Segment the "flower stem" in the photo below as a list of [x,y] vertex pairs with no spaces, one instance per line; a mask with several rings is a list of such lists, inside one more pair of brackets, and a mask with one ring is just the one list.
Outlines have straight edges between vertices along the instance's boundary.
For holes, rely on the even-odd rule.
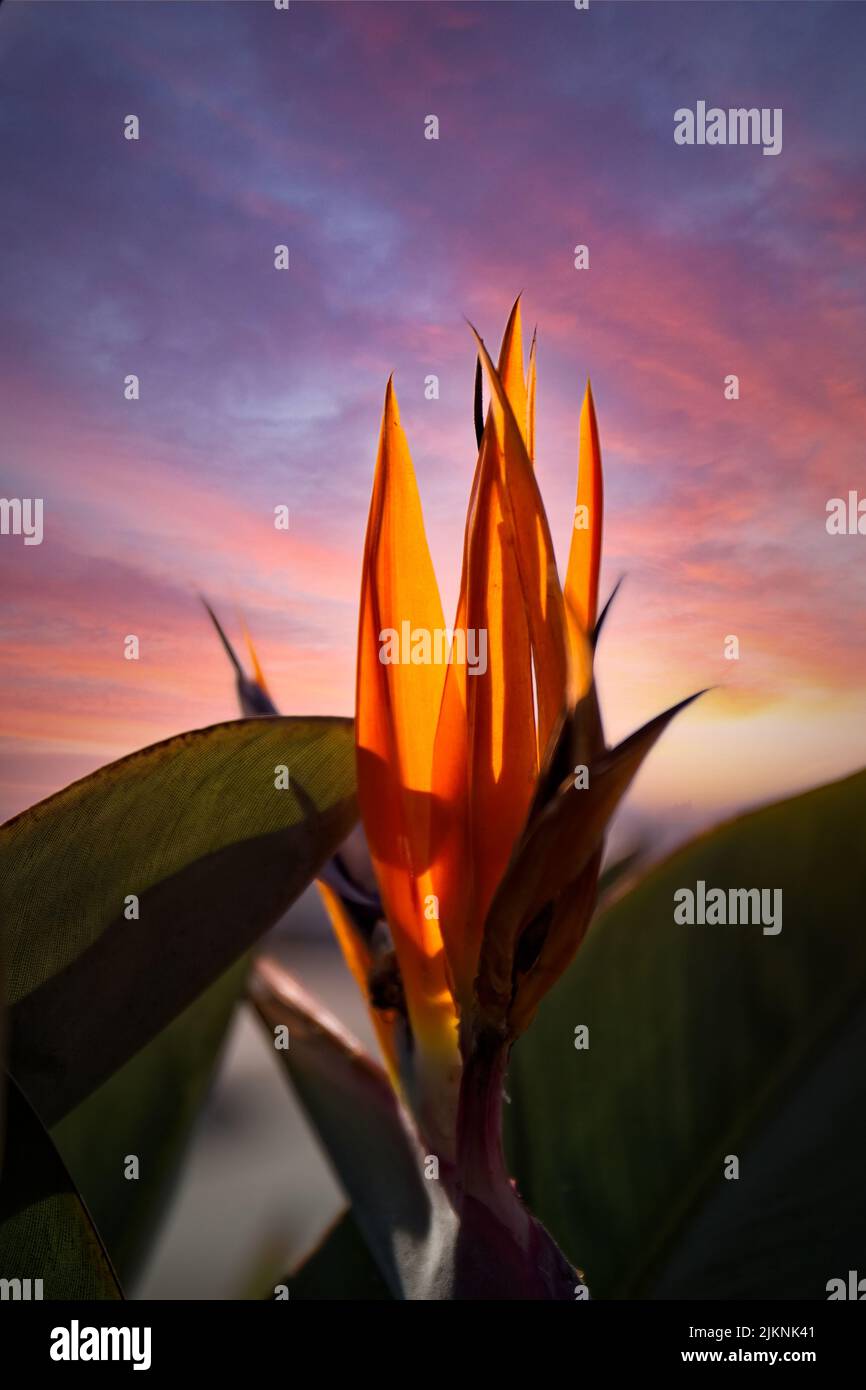
[[475,1035],[467,1054],[461,1086],[458,1119],[456,1188],[461,1230],[457,1253],[457,1297],[465,1299],[503,1300],[508,1299],[574,1299],[578,1276],[547,1232],[523,1205],[507,1172],[502,1141],[502,1101],[511,1042],[490,1031]]
[[485,1033],[475,1037],[464,1067],[459,1100],[457,1130],[457,1167],[462,1193],[476,1198],[495,1208],[504,1201],[507,1211],[514,1203],[514,1191],[506,1169],[502,1140],[502,1114],[503,1092],[510,1046],[509,1042],[492,1033]]

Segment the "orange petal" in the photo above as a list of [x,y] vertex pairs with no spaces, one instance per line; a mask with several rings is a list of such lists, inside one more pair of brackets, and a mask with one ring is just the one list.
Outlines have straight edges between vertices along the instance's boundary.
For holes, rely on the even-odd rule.
[[[466,937],[471,887],[468,828],[468,743],[466,666],[453,663],[447,669],[434,749],[432,862],[431,867],[432,890],[438,898],[440,922],[454,996],[461,1008],[466,1004],[466,982],[469,969],[466,952]],[[454,626],[454,632],[465,631],[467,624],[464,576]]]
[[265,694],[270,697],[270,693],[250,634],[244,622],[243,627],[245,639],[253,670],[256,682]]
[[570,655],[572,691],[575,704],[583,699],[591,689],[593,678],[593,666],[594,656],[590,633],[586,628],[583,610],[578,611],[573,594],[566,590],[564,595]]
[[[447,822],[436,836],[438,853],[434,876],[440,903],[441,923],[456,997],[464,1009],[470,1004],[484,914],[526,817],[537,770],[536,736],[530,640],[519,575],[510,509],[506,510],[494,431],[484,430],[468,511],[456,631],[485,637],[486,672],[468,676],[466,665],[453,665],[447,673],[434,760],[436,801]],[[527,419],[519,297],[509,316],[500,353],[499,374],[515,419]]]
[[521,594],[529,628],[537,696],[539,760],[566,704],[572,697],[565,609],[546,513],[522,435],[499,376],[479,335],[473,329],[492,390],[491,413],[502,488],[503,513],[513,540]]
[[483,919],[527,816],[537,773],[537,753],[530,636],[518,567],[510,511],[506,503],[495,434],[487,433],[482,449],[482,471],[469,550],[467,606],[467,623],[471,632],[486,633],[487,671],[467,678],[468,762],[468,859],[473,879],[464,945],[464,974],[457,987],[469,991],[474,980]]
[[431,800],[433,748],[446,666],[432,659],[434,635],[444,630],[440,599],[427,543],[413,468],[392,383],[388,384],[366,537],[360,611],[356,701],[356,736],[359,802],[379,885],[401,970],[415,1039],[421,1049],[451,1063],[456,1053],[454,1006],[447,983],[441,932],[427,893],[431,858]]
[[512,308],[503,338],[498,365],[500,379],[525,443],[528,417],[527,392],[523,364],[522,327],[520,300],[519,295]]
[[534,331],[530,349],[526,392],[527,398],[526,421],[526,440],[529,457],[534,465],[535,457],[535,404],[537,367],[536,363],[537,355],[537,336]]
[[402,1093],[402,1085],[394,1015],[390,1012],[374,1008],[369,1003],[369,982],[373,959],[372,954],[356,929],[340,896],[330,885],[319,880],[317,886],[349,969],[368,1004],[368,1008],[390,1079],[398,1093]]
[[596,621],[603,518],[603,486],[600,444],[591,387],[588,381],[580,418],[579,467],[575,514],[565,586],[566,603],[575,614],[586,633],[591,633]]

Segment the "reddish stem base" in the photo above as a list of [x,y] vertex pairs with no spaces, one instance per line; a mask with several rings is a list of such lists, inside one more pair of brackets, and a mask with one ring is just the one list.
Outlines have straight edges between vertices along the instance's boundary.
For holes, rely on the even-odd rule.
[[582,1297],[580,1278],[545,1229],[524,1206],[506,1169],[502,1143],[502,1112],[503,1090],[508,1063],[509,1043],[490,1033],[474,1038],[462,1077],[458,1117],[456,1199],[462,1227],[458,1242],[455,1297],[459,1299],[509,1300],[571,1300]]

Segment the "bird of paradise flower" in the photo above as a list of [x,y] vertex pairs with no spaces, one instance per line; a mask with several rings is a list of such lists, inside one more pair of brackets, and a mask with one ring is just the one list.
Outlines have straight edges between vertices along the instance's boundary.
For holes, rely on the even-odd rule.
[[[355,728],[358,794],[365,840],[348,842],[326,867],[318,883],[346,961],[364,994],[392,1084],[413,1121],[425,1152],[436,1155],[450,1202],[461,1222],[463,1248],[474,1249],[473,1296],[478,1296],[477,1267],[487,1253],[484,1289],[507,1288],[525,1297],[572,1297],[576,1272],[521,1202],[508,1175],[502,1148],[501,1101],[510,1050],[582,943],[595,906],[607,826],[642,761],[672,718],[694,695],[654,719],[615,748],[606,743],[593,675],[594,648],[605,615],[597,612],[603,514],[602,452],[590,384],[581,411],[575,520],[564,586],[559,581],[551,535],[535,473],[536,336],[525,375],[519,298],[508,321],[496,367],[477,333],[476,426],[479,448],[466,522],[456,621],[446,628],[411,459],[392,379],[387,385],[363,561],[358,641]],[[406,624],[415,632],[487,633],[488,669],[472,680],[463,661],[382,662],[382,634]],[[252,643],[253,678],[246,676],[214,613],[210,613],[236,670],[241,707],[247,715],[275,712]],[[486,420],[481,409],[481,367],[491,390]]]

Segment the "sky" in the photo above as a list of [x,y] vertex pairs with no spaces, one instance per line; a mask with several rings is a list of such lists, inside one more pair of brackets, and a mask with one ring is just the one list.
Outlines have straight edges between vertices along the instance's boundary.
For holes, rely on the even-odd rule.
[[[585,13],[569,2],[326,3],[61,3],[7,0],[0,9],[0,184],[4,211],[0,285],[0,492],[44,499],[44,543],[0,535],[0,819],[137,747],[236,715],[231,674],[197,597],[204,592],[237,638],[245,618],[282,711],[351,714],[361,555],[385,384],[392,370],[420,488],[446,613],[453,611],[474,453],[471,320],[494,350],[519,291],[526,326],[538,326],[537,470],[561,564],[572,527],[580,398],[591,375],[603,451],[606,497],[602,597],[624,573],[597,666],[609,735],[616,739],[694,689],[714,687],[666,733],[634,787],[632,808],[649,821],[696,824],[850,772],[866,763],[866,536],[827,534],[827,501],[866,489],[863,371],[866,360],[866,90],[858,64],[866,39],[864,4],[593,0]],[[783,150],[773,158],[756,146],[676,145],[674,111],[697,105],[783,109]],[[274,270],[274,245],[289,246],[289,270]],[[290,507],[289,531],[274,529],[274,506]],[[123,399],[127,374],[139,375],[140,400]],[[140,661],[124,660],[126,635],[139,636]],[[123,139],[126,115],[139,116],[140,140]],[[574,269],[575,245],[589,246],[589,269]],[[739,377],[739,400],[724,398],[727,375]],[[438,116],[439,140],[424,139],[427,116]],[[439,377],[439,399],[424,398],[428,375]],[[723,656],[729,635],[739,638],[739,660]]]

